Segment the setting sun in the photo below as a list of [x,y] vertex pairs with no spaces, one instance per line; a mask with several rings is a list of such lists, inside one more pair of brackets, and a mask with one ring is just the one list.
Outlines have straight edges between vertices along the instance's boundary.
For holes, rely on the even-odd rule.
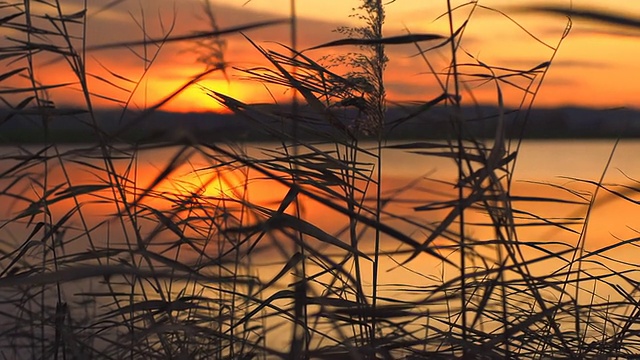
[[[193,41],[165,43],[161,40],[187,36],[195,30],[205,32],[210,25],[202,13],[202,2],[194,0],[182,1],[180,9],[175,9],[168,0],[142,3],[137,7],[125,2],[100,14],[88,30],[87,82],[94,106],[100,108],[145,108],[161,101],[180,89],[186,81],[205,71],[205,63],[224,64],[226,72],[216,71],[186,89],[160,108],[167,112],[225,112],[224,108],[202,91],[203,86],[248,103],[288,103],[292,97],[284,88],[272,87],[247,79],[241,69],[266,67],[270,64],[246,38],[236,35],[220,38],[215,42]],[[467,73],[483,71],[477,67],[480,63],[505,69],[532,68],[549,59],[560,44],[537,100],[537,106],[596,106],[601,107],[636,106],[637,100],[634,94],[640,92],[638,82],[626,81],[628,74],[637,73],[637,59],[640,54],[633,32],[624,28],[608,27],[577,18],[570,23],[561,17],[519,10],[534,2],[520,1],[517,8],[512,2],[493,0],[478,8],[460,7],[457,26],[461,25],[466,16],[472,16],[467,29],[474,34],[461,43],[461,70]],[[439,94],[438,82],[413,44],[388,47],[391,60],[386,68],[387,90],[389,101],[402,102],[430,99]],[[336,29],[354,22],[349,16],[359,1],[327,1],[334,10],[344,12],[343,16],[328,16],[309,3],[298,4],[298,49],[305,49],[344,37]],[[385,36],[395,36],[410,33],[444,34],[449,29],[444,17],[433,21],[422,20],[446,10],[443,4],[424,5],[398,1],[387,5]],[[78,107],[84,100],[77,95],[83,91],[76,75],[57,54],[37,61],[34,77],[44,84],[57,85],[76,81],[71,87],[51,87],[46,90],[53,103]],[[220,28],[232,28],[254,22],[287,18],[289,8],[274,6],[264,1],[211,3]],[[289,35],[286,24],[248,30],[246,36],[267,51],[288,52],[281,44],[287,44]],[[466,98],[472,97],[483,103],[492,103],[497,95],[494,83],[468,82]],[[353,52],[354,46],[306,51],[304,55],[330,65],[325,56]],[[503,82],[505,104],[517,107],[527,95],[522,89],[517,91]],[[445,70],[448,60],[436,51],[429,59],[437,71]],[[25,87],[24,80],[14,76],[6,82]],[[344,63],[332,63],[334,71],[345,72]],[[624,4],[629,12],[640,12],[639,5]],[[136,45],[104,48],[105,45],[119,43]],[[570,28],[568,37],[561,42],[562,33]],[[143,31],[135,25],[145,19]],[[149,13],[159,13],[158,19],[149,18]],[[504,17],[494,10],[506,12],[510,17]],[[8,29],[5,34],[10,37],[16,31]],[[421,43],[424,49],[434,44]],[[159,43],[144,43],[153,39]]]

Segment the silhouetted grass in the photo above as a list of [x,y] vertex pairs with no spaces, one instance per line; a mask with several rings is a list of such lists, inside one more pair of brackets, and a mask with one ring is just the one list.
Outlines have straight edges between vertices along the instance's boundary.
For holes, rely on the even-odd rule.
[[[270,50],[246,37],[269,66],[240,69],[250,79],[296,91],[291,112],[283,114],[265,106],[248,104],[209,88],[208,95],[279,141],[254,149],[241,144],[199,141],[187,132],[170,140],[129,143],[115,134],[99,128],[92,102],[105,94],[93,94],[86,80],[92,76],[128,92],[123,100],[113,99],[123,108],[121,119],[131,114],[140,121],[209,74],[226,70],[223,35],[278,23],[266,22],[219,30],[210,3],[204,2],[211,31],[173,35],[170,27],[161,38],[152,37],[142,25],[142,39],[95,46],[84,44],[88,9],[66,14],[58,1],[41,13],[29,2],[2,5],[1,25],[15,33],[5,41],[0,59],[7,67],[0,80],[7,85],[0,95],[11,111],[3,121],[22,121],[24,113],[41,117],[43,145],[4,147],[0,164],[0,203],[4,204],[0,226],[0,354],[5,358],[225,358],[416,359],[439,358],[627,358],[639,353],[636,265],[610,256],[615,250],[635,251],[637,237],[598,248],[585,245],[588,224],[600,191],[635,204],[639,188],[632,178],[627,185],[610,185],[601,180],[575,179],[591,192],[548,183],[549,196],[515,194],[513,178],[521,137],[506,137],[507,133],[524,133],[525,129],[505,129],[503,88],[516,87],[523,92],[519,115],[524,125],[544,77],[567,31],[559,36],[550,58],[529,69],[508,69],[484,63],[465,51],[461,44],[478,8],[488,9],[474,2],[454,8],[447,0],[447,12],[432,17],[448,19],[448,33],[383,36],[384,4],[380,1],[364,1],[359,10],[363,27],[340,29],[344,38],[298,52],[294,26],[291,46],[275,45]],[[155,104],[139,111],[131,111],[131,101],[164,43],[192,40],[211,51],[205,69]],[[423,101],[403,118],[387,120],[384,72],[388,61],[385,49],[400,44],[414,44],[441,95]],[[398,185],[385,177],[385,152],[403,151],[434,159],[446,159],[456,166],[452,178],[421,178]],[[495,86],[498,125],[493,141],[480,141],[467,124],[478,119],[465,118],[460,110],[474,80]],[[447,141],[386,143],[393,128],[438,106],[449,109],[450,134]],[[131,48],[145,63],[138,80],[127,79],[111,68],[106,76],[90,73],[85,65],[93,50]],[[67,146],[49,141],[48,123],[72,112],[95,133],[96,144]],[[38,65],[52,57],[67,63],[73,76],[62,83],[43,84],[38,81]],[[48,91],[73,86],[86,102],[82,109],[58,108]],[[320,50],[349,45],[358,51],[332,60],[350,66],[347,73],[317,59]],[[543,227],[574,235],[578,243],[520,235],[531,227]],[[559,218],[534,213],[528,206],[542,203],[548,207],[567,206],[578,210],[580,216]],[[434,67],[433,53],[447,58],[444,70]],[[567,14],[604,20],[593,13],[562,11]],[[397,213],[402,206],[410,206],[412,213]],[[598,296],[603,287],[614,295]],[[301,141],[309,134],[318,141]],[[560,12],[555,7],[537,10]]]

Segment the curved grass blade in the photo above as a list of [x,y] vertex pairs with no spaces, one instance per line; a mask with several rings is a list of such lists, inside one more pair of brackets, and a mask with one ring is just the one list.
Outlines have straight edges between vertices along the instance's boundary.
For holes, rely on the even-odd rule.
[[393,45],[414,43],[418,42],[438,40],[447,38],[443,36],[435,34],[408,34],[410,35],[405,35],[389,37],[378,39],[369,39],[351,38],[336,40],[310,48],[305,51],[329,47],[352,45],[358,46],[381,45]]
[[636,29],[640,29],[640,19],[629,17],[621,14],[599,10],[571,7],[571,8],[559,6],[543,6],[536,6],[518,7],[517,9],[524,12],[541,12],[568,16],[571,17],[584,19],[609,25],[614,25]]
[[224,35],[232,34],[263,27],[289,23],[289,19],[280,19],[278,20],[271,20],[233,27],[226,29],[215,31],[194,32],[194,33],[186,35],[172,36],[159,39],[148,39],[141,41],[134,41],[113,43],[100,45],[86,48],[88,51],[92,51],[139,46],[147,46],[150,44],[159,44],[173,42],[182,42],[192,40],[206,39]]

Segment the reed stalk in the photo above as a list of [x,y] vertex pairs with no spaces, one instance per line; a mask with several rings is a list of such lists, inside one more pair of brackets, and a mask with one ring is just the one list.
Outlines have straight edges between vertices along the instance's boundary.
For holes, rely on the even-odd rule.
[[[314,359],[582,358],[635,357],[640,351],[638,339],[637,266],[609,254],[637,248],[637,236],[597,248],[586,246],[587,228],[603,193],[620,202],[638,204],[638,181],[630,177],[628,184],[608,184],[604,180],[611,163],[604,164],[600,180],[572,179],[570,184],[542,185],[552,196],[515,193],[514,173],[530,110],[574,17],[637,29],[637,21],[620,15],[581,9],[540,6],[525,10],[571,17],[555,47],[524,30],[525,37],[550,49],[549,58],[528,69],[513,69],[486,61],[466,50],[467,33],[476,17],[489,12],[516,25],[517,8],[494,9],[475,1],[457,6],[451,1],[441,2],[443,13],[430,15],[445,24],[446,32],[391,34],[384,17],[394,2],[362,1],[356,13],[362,24],[338,30],[339,39],[304,49],[295,0],[290,0],[290,19],[219,28],[214,3],[203,1],[208,30],[174,33],[177,20],[154,35],[140,4],[140,38],[99,45],[86,43],[91,18],[129,4],[125,0],[96,5],[85,0],[73,13],[61,1],[27,1],[1,5],[0,25],[13,33],[0,44],[1,100],[6,106],[0,126],[16,121],[35,123],[45,142],[37,145],[2,146],[0,156],[0,204],[11,204],[0,215],[0,355],[5,358]],[[153,117],[172,99],[211,75],[240,74],[271,89],[278,87],[291,92],[291,108],[246,103],[214,89],[201,88],[213,99],[273,139],[268,145],[209,141],[189,132],[137,139],[129,131]],[[414,47],[439,95],[406,106],[406,114],[397,118],[388,107],[386,73],[394,64],[395,49]],[[204,68],[155,103],[147,104],[145,84],[166,45],[189,43]],[[451,178],[421,177],[389,190],[387,153],[395,151],[422,158],[425,169],[445,158],[456,168]],[[94,103],[108,95],[95,93],[94,79],[125,94],[110,101],[122,108],[114,120],[118,129],[105,128]],[[391,141],[394,131],[418,121],[428,129],[438,116],[451,125],[439,141],[419,133],[419,140]],[[225,54],[227,41],[245,41],[265,63],[251,68],[229,68]],[[138,78],[131,80],[117,70],[91,64],[106,50],[143,61]],[[263,44],[246,37],[225,37],[285,22],[290,25],[289,45]],[[70,145],[58,141],[52,123],[74,120],[94,133],[95,143]],[[475,83],[495,90],[495,114],[469,113]],[[46,83],[40,80],[44,65],[66,63],[68,80]],[[542,203],[549,208],[567,206],[582,216],[561,218],[534,213],[528,206]],[[549,238],[531,238],[530,227],[544,227],[577,238],[577,244]],[[83,103],[79,109],[57,106],[58,91],[76,89]],[[505,107],[505,90],[520,91],[519,109]],[[488,140],[476,133],[478,122],[494,127],[494,136]],[[135,111],[134,100],[141,94],[144,107]],[[145,163],[150,157],[162,160],[152,167]],[[337,55],[331,59],[321,58],[329,50]],[[320,221],[312,215],[321,208]]]

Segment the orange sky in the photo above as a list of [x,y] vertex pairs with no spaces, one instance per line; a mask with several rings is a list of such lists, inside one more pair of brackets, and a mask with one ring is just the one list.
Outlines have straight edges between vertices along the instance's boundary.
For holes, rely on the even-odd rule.
[[[637,61],[640,56],[640,31],[630,35],[627,30],[608,27],[576,19],[571,33],[561,46],[535,103],[539,106],[573,105],[603,107],[636,106],[640,92],[640,66]],[[162,99],[205,68],[196,61],[196,54],[191,51],[193,44],[180,43],[164,46],[145,74],[145,63],[140,57],[144,48],[136,47],[137,55],[128,49],[95,51],[88,54],[87,67],[89,72],[128,90],[120,90],[95,78],[90,79],[90,87],[95,93],[126,102],[134,85],[113,76],[110,71],[140,84],[128,103],[131,108],[144,108]],[[138,2],[125,0],[107,11],[95,13],[101,5],[91,2],[87,40],[89,45],[142,40],[141,21],[152,38],[161,37],[170,26],[174,16],[176,21],[172,34],[179,35],[198,30],[208,30],[202,11],[201,0],[163,0]],[[529,37],[508,19],[488,10],[477,9],[470,21],[462,43],[463,49],[488,65],[524,69],[530,68],[550,59],[552,51]],[[390,62],[385,76],[389,101],[427,100],[439,95],[439,89],[423,60],[415,56],[416,50],[413,45],[387,47]],[[333,30],[339,26],[358,24],[350,15],[359,2],[354,0],[297,1],[299,20],[299,48],[306,48],[340,38]],[[448,25],[445,18],[434,20],[445,10],[446,2],[397,0],[387,5],[386,36],[403,35],[405,26],[413,33],[433,33],[446,35]],[[289,0],[212,0],[219,27],[223,28],[272,19],[285,18],[289,15]],[[242,80],[239,72],[229,68],[227,73],[229,81],[219,72],[199,83],[246,102],[286,102],[291,97],[285,88],[267,87],[260,83]],[[564,17],[519,12],[512,8],[514,1],[479,1],[479,3],[505,12],[546,43],[555,47],[566,25]],[[224,55],[231,67],[248,67],[265,65],[263,57],[240,35],[224,37],[227,43]],[[193,86],[162,108],[171,111],[198,111],[219,110],[219,106],[197,86]],[[286,51],[274,42],[289,43],[289,29],[286,24],[248,31],[247,35],[265,48]],[[66,82],[73,78],[66,63],[42,58],[37,62],[36,75],[42,83]],[[592,6],[640,18],[640,2],[615,2],[615,7],[605,8],[599,2],[583,0],[579,5],[586,7]],[[470,82],[469,88],[480,102],[496,104],[495,84],[490,83],[479,87]],[[54,90],[50,95],[57,104],[77,104],[80,98],[75,90]],[[505,103],[516,106],[522,99],[523,93],[504,84]],[[437,70],[444,71],[447,64],[446,52],[429,54]],[[79,11],[80,0],[67,0],[63,5],[68,12]],[[315,59],[342,49],[308,51],[307,55]],[[96,96],[93,100],[98,107],[115,105]],[[464,9],[456,13],[457,25],[464,20],[468,11]],[[517,2],[521,5],[550,3],[530,0]],[[461,52],[460,62],[469,63],[475,61]],[[4,36],[16,35],[5,29],[0,29]],[[554,1],[558,5],[568,5],[570,1]],[[147,57],[156,50],[149,46]],[[624,36],[612,34],[627,31]],[[81,28],[71,28],[78,34]]]

